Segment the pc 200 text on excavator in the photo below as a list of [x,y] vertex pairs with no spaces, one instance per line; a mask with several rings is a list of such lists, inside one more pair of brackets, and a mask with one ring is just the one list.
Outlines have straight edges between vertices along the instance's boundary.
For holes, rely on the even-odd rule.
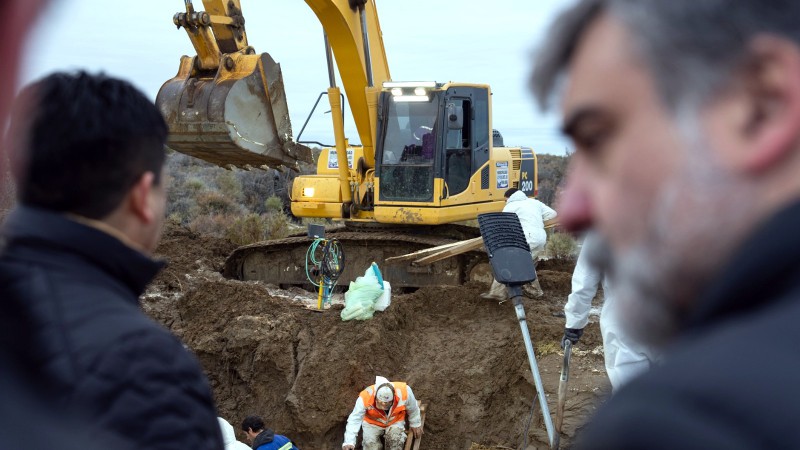
[[[372,260],[378,261],[414,250],[477,236],[477,229],[453,224],[503,209],[505,190],[514,186],[532,197],[537,191],[536,155],[529,147],[503,147],[500,136],[492,131],[490,86],[484,84],[423,81],[396,81],[391,79],[374,0],[305,0],[322,24],[329,77],[328,93],[336,147],[323,149],[317,161],[317,174],[295,177],[291,191],[291,209],[294,216],[339,219],[348,225],[334,234],[347,247],[348,265],[341,280],[353,280]],[[185,0],[186,11],[175,14],[173,22],[187,32],[198,55],[182,57],[177,75],[163,85],[156,100],[170,127],[169,147],[221,166],[254,167],[294,167],[298,161],[311,161],[311,150],[293,140],[280,67],[267,53],[257,54],[247,41],[240,0],[202,0],[206,11],[195,11],[191,0]],[[226,262],[225,276],[289,285],[306,283],[304,261],[308,237],[292,237],[238,248]],[[394,265],[383,268],[395,287],[456,285],[488,273],[485,255],[478,250],[422,267]],[[342,91],[336,84],[334,66],[338,69],[361,144],[350,146],[344,132]]]

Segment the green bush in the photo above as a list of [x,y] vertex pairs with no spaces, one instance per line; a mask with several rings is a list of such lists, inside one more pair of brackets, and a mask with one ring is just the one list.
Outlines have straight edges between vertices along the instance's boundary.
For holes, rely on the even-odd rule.
[[566,233],[554,232],[549,237],[546,246],[546,252],[549,257],[558,260],[573,260],[577,252],[577,242],[572,236]]
[[283,209],[283,204],[282,200],[278,197],[273,195],[267,198],[265,202],[266,211],[269,213],[282,213]]
[[185,195],[195,196],[201,192],[207,190],[207,187],[205,183],[202,179],[196,177],[192,177],[186,179],[180,188],[184,191]]

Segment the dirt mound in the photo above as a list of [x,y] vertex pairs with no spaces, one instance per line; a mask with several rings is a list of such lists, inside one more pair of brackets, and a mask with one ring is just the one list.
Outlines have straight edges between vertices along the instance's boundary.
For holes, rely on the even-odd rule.
[[206,278],[221,271],[226,258],[237,247],[227,240],[201,235],[168,221],[164,227],[160,242],[155,252],[156,258],[167,260],[168,265],[150,285],[142,300],[145,311],[152,317],[164,324],[175,332],[179,334],[183,324],[175,303],[192,284],[195,277],[202,276]]
[[542,290],[552,297],[563,305],[571,291],[571,281],[572,275],[571,271],[567,272],[539,269],[537,273]]
[[227,240],[201,235],[181,226],[168,222],[165,226],[159,245],[155,252],[157,257],[167,259],[168,267],[154,280],[154,286],[164,292],[182,291],[184,275],[195,272],[200,269],[206,269],[217,272],[221,270],[226,258],[237,247]]
[[[159,252],[176,262],[173,274],[163,274],[156,283],[145,310],[172,327],[198,356],[211,381],[221,415],[235,424],[248,414],[261,414],[271,428],[292,438],[301,448],[337,449],[341,446],[344,424],[360,390],[374,382],[375,374],[408,382],[419,399],[429,404],[422,447],[436,449],[465,449],[473,443],[518,447],[535,393],[520,330],[511,304],[481,299],[478,295],[487,287],[476,283],[461,287],[423,288],[412,294],[393,296],[391,308],[366,322],[341,322],[338,307],[318,313],[276,294],[276,288],[259,283],[225,280],[212,270],[220,268],[228,244],[169,229]],[[528,321],[546,391],[553,411],[561,358],[558,343],[563,333],[564,319],[558,316],[569,291],[570,273],[540,269],[539,276],[546,296],[525,302]],[[599,327],[590,323],[575,354],[564,428],[568,436],[584,421],[608,385],[602,367]],[[539,447],[547,440],[538,405],[530,435]],[[179,292],[175,292],[170,277],[178,278]]]

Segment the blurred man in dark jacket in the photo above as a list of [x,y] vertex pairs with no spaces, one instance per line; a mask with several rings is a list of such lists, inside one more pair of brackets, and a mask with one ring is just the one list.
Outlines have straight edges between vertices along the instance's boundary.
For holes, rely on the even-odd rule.
[[20,370],[35,375],[57,410],[66,411],[141,449],[219,449],[223,447],[210,390],[198,363],[176,337],[144,315],[137,300],[163,264],[149,258],[158,241],[166,202],[163,168],[167,127],[155,105],[128,83],[101,75],[55,73],[24,89],[10,123],[8,147],[20,205],[10,214],[2,230],[4,247],[0,253],[0,313],[4,327],[0,332],[1,346]]

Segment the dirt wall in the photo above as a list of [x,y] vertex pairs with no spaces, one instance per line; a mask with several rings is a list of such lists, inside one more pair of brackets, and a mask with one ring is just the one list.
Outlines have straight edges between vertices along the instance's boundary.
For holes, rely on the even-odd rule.
[[[159,252],[177,263],[158,278],[145,301],[146,311],[172,328],[197,355],[209,377],[221,415],[235,425],[248,414],[261,414],[270,427],[288,436],[303,449],[341,449],[344,424],[360,390],[373,383],[375,375],[408,382],[419,399],[429,404],[422,447],[434,449],[467,449],[474,443],[518,448],[535,393],[519,326],[511,302],[501,304],[478,297],[485,286],[474,284],[458,287],[420,289],[412,294],[394,296],[390,309],[365,322],[343,322],[339,317],[339,307],[321,312],[310,311],[300,304],[275,295],[274,288],[257,283],[226,280],[216,274],[231,246],[177,229],[168,229]],[[555,409],[555,395],[562,356],[557,344],[563,334],[564,318],[558,316],[569,291],[570,273],[540,267],[539,274],[545,297],[526,301],[528,323],[551,408]],[[599,326],[589,324],[576,352],[565,421],[566,443],[608,389],[603,369]],[[546,435],[537,406],[530,434],[534,447],[545,448]]]

